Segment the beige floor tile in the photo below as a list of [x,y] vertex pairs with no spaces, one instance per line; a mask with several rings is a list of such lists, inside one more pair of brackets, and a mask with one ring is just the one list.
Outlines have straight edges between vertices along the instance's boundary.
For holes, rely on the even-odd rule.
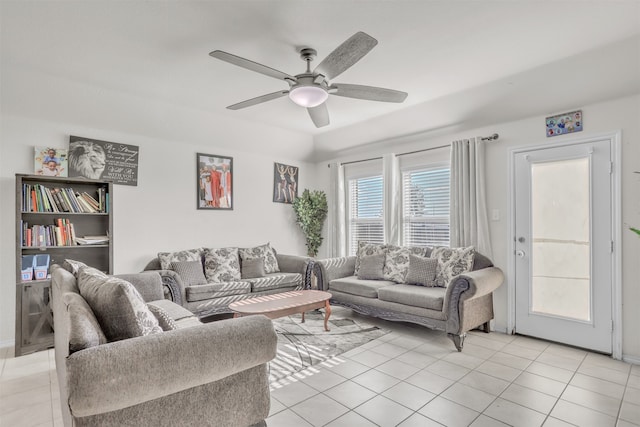
[[582,364],[579,368],[577,372],[594,377],[602,379],[624,385],[626,385],[629,376],[629,372],[621,372],[620,370],[608,368],[603,366],[598,365],[594,365]]
[[628,402],[636,404],[640,404],[640,389],[634,387],[628,386],[625,391],[623,398],[624,401],[628,401]]
[[270,403],[271,401],[269,416],[275,415],[276,414],[286,409],[287,409],[287,407],[279,401],[272,396],[271,395]]
[[469,427],[509,427],[509,425],[504,423],[500,421],[487,416],[482,413]]
[[621,408],[620,413],[620,419],[636,424],[640,425],[640,403],[636,404],[632,403],[628,401],[624,401]]
[[573,371],[568,370],[545,364],[534,361],[525,371],[561,382],[568,383],[574,375]]
[[287,427],[311,427],[312,425],[305,420],[290,409],[286,409],[266,419],[266,421],[268,426]]
[[563,400],[559,400],[551,413],[551,416],[575,425],[582,427],[611,427],[615,426],[615,418],[594,410]]
[[514,368],[520,370],[524,370],[533,362],[529,359],[509,354],[507,353],[499,352],[489,359],[492,362],[502,365]]
[[14,365],[9,365],[9,362],[17,359],[8,359],[5,366],[2,377],[0,381],[6,381],[31,375],[40,374],[40,373],[48,375],[51,369],[50,368],[48,360],[25,364],[21,363]]
[[509,401],[545,414],[550,412],[557,401],[557,398],[532,389],[515,384],[511,384],[500,396],[502,398]]
[[319,391],[323,391],[335,386],[347,380],[342,376],[325,369],[317,373],[318,374],[311,375],[301,380],[301,381]]
[[530,337],[522,336],[518,336],[511,342],[517,345],[529,348],[540,351],[544,351],[549,347],[550,343],[546,341],[539,339]]
[[528,427],[541,426],[546,417],[545,415],[536,411],[506,400],[499,398],[498,397],[483,414],[512,426],[523,427]]
[[355,382],[377,393],[381,393],[386,390],[397,384],[400,380],[394,377],[376,370],[371,370],[351,379]]
[[622,361],[613,359],[612,357],[600,354],[592,353],[588,353],[585,358],[584,365],[591,365],[598,366],[610,369],[617,370],[624,373],[629,373],[631,368],[630,364]]
[[370,349],[372,351],[383,355],[389,358],[394,358],[408,351],[408,349],[402,346],[398,346],[394,344],[395,340],[383,343]]
[[389,341],[389,344],[399,347],[406,348],[404,349],[410,350],[421,345],[425,343],[423,339],[421,339],[409,336],[402,336]]
[[622,399],[625,389],[623,385],[619,384],[582,374],[576,373],[569,384],[584,389],[617,399]]
[[0,397],[2,397],[26,391],[48,385],[50,384],[50,377],[49,373],[37,373],[39,374],[26,375],[8,380],[0,381]]
[[297,404],[290,408],[292,410],[311,424],[315,426],[323,426],[341,416],[349,411],[349,409],[332,399],[322,394],[320,394]]
[[297,381],[299,382],[294,382],[283,387],[272,391],[271,395],[288,407],[292,406],[300,402],[318,394],[318,391],[303,382]]
[[640,425],[640,424],[637,424],[633,423],[623,420],[619,419],[617,422],[616,427],[639,427]]
[[390,357],[381,354],[370,350],[366,350],[352,357],[351,360],[366,366],[373,368],[377,366],[390,360]]
[[628,379],[628,381],[627,385],[630,386],[637,388],[640,388],[640,375],[630,375]]
[[[415,413],[402,422],[398,427],[442,427],[442,424],[428,418],[418,413]],[[355,427],[358,425],[354,424],[354,425],[348,427]]]
[[532,360],[534,360],[543,352],[540,350],[533,349],[526,347],[522,346],[514,343],[510,343],[503,348],[501,352]]
[[522,370],[498,364],[493,362],[489,360],[485,362],[476,369],[476,371],[502,379],[511,382],[521,374]]
[[440,396],[478,412],[484,411],[496,398],[495,396],[463,384],[456,383],[443,392]]
[[497,351],[502,349],[508,344],[504,342],[494,340],[479,334],[469,334],[465,339],[465,345],[469,343],[483,347],[487,349],[493,350]]
[[575,427],[574,425],[564,421],[549,416],[543,425],[543,427]]
[[48,384],[35,388],[5,396],[0,399],[0,413],[5,413],[10,412],[27,407],[46,404],[51,405],[51,393],[50,386]]
[[325,391],[324,394],[339,402],[345,406],[352,409],[375,397],[377,394],[367,388],[352,381],[347,381],[330,389]]
[[377,370],[392,376],[399,379],[403,380],[414,374],[421,369],[414,366],[400,361],[396,359],[394,359],[380,365],[375,368]]
[[433,343],[425,343],[413,349],[413,351],[419,352],[427,355],[432,357],[436,359],[440,359],[446,356],[454,351],[454,350],[437,345]]
[[566,384],[555,380],[527,372],[523,372],[514,382],[514,383],[549,395],[555,397],[559,397],[566,387]]
[[10,426],[31,427],[46,424],[53,424],[53,420],[51,406],[50,402],[34,405],[24,406],[15,410],[7,412],[3,412],[1,418],[2,426]]
[[322,366],[327,369],[346,378],[352,378],[365,372],[371,369],[370,367],[354,361],[355,360],[346,359],[342,362],[338,363],[323,363]]
[[463,353],[472,355],[477,358],[483,359],[484,360],[488,359],[498,352],[495,350],[480,346],[470,342],[465,342]]
[[437,397],[430,402],[418,411],[419,413],[444,425],[449,427],[468,426],[472,421],[476,419],[479,414],[478,412],[456,403],[448,400],[442,397]]
[[418,352],[413,350],[409,350],[396,358],[396,360],[409,364],[418,368],[423,369],[431,364],[435,362],[440,359],[434,358],[423,353]]
[[460,380],[459,383],[467,385],[495,396],[500,395],[508,386],[510,382],[476,371],[472,371]]
[[442,360],[451,363],[464,367],[468,369],[474,369],[481,365],[485,360],[481,358],[475,357],[472,352],[467,352],[465,348],[465,352],[460,352],[452,353],[444,357]]
[[567,401],[604,413],[613,417],[617,417],[621,402],[621,399],[612,398],[592,391],[569,385],[562,395],[560,399]]
[[434,398],[437,395],[405,382],[401,382],[382,393],[382,395],[406,407],[415,411],[419,409]]
[[412,415],[413,411],[383,396],[378,396],[355,408],[354,411],[381,427],[389,427],[396,426],[411,415]]
[[557,355],[582,361],[586,356],[588,354],[587,351],[566,346],[554,343],[551,343],[548,348],[543,352]]
[[470,372],[470,369],[448,362],[444,360],[439,360],[428,366],[425,370],[454,381],[458,380]]
[[543,352],[536,360],[536,362],[542,363],[571,371],[576,371],[582,362],[582,360],[546,352]]
[[326,425],[326,427],[378,427],[373,423],[355,412],[350,411],[337,419]]
[[423,370],[404,381],[435,394],[439,394],[452,385],[454,381],[440,376],[426,370]]

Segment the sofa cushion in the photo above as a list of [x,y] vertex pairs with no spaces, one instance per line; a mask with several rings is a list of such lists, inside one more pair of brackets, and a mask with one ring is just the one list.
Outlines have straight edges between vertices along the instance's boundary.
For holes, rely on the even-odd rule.
[[184,328],[202,324],[198,318],[191,312],[185,308],[168,300],[158,300],[147,303],[160,308],[171,317],[179,330]]
[[208,283],[220,283],[236,281],[241,278],[240,266],[238,254],[238,248],[232,247],[227,248],[209,248],[205,249],[205,273]]
[[449,284],[452,278],[460,274],[471,271],[474,261],[475,250],[473,246],[461,248],[437,247],[432,249],[431,258],[437,259],[438,263],[436,274],[436,286],[445,287]]
[[102,330],[99,323],[90,307],[86,301],[81,295],[72,292],[68,292],[63,295],[63,300],[69,315],[69,351],[70,353],[107,343],[107,339]]
[[76,278],[78,277],[79,269],[82,267],[88,267],[85,263],[78,261],[70,259],[65,259],[62,265],[66,270],[73,274]]
[[302,287],[303,283],[303,278],[301,274],[297,273],[284,273],[267,274],[263,278],[245,279],[246,283],[250,283],[251,285],[252,292],[266,291],[268,290],[293,287]]
[[444,297],[446,292],[445,288],[433,287],[426,287],[403,284],[387,286],[378,289],[378,299],[391,302],[434,310],[442,311]]
[[195,261],[175,261],[171,262],[171,270],[175,271],[181,278],[185,286],[189,286],[206,284],[207,281],[203,271],[203,266],[201,260]]
[[185,287],[187,301],[192,302],[233,295],[247,294],[251,292],[251,284],[246,282],[238,281],[232,281],[234,282],[217,283],[213,283],[202,285]]
[[385,254],[385,245],[367,242],[363,241],[358,241],[358,248],[356,258],[354,274],[357,276],[359,272],[361,259],[365,256]]
[[256,258],[254,259],[250,259],[242,260],[241,267],[241,279],[247,279],[264,277],[266,273],[265,270],[264,258]]
[[165,270],[169,270],[172,262],[187,261],[200,261],[202,256],[202,248],[195,248],[197,249],[192,249],[173,252],[159,252],[157,255],[160,263],[161,269]]
[[410,255],[409,269],[405,281],[408,284],[413,284],[423,286],[431,287],[435,286],[435,280],[437,267],[438,263],[436,259],[431,258],[427,258],[420,256]]
[[406,275],[409,269],[409,257],[411,254],[410,248],[395,246],[388,245],[386,249],[384,270],[383,271],[385,280],[389,280],[398,283],[404,283],[405,281]]
[[92,267],[81,267],[78,274],[78,287],[81,294],[93,311],[105,335],[109,341],[115,341],[162,332],[157,320],[147,307],[138,291],[128,282],[120,278],[110,277]]
[[377,255],[371,255],[362,257],[360,263],[360,267],[357,276],[359,279],[370,280],[383,280],[383,272],[385,265],[385,254],[379,254]]
[[176,323],[163,308],[156,305],[151,304],[147,303],[147,306],[151,312],[156,318],[159,324],[163,331],[175,330],[179,328]]
[[251,248],[240,248],[239,253],[240,257],[243,262],[250,259],[262,258],[264,261],[265,273],[276,273],[280,271],[275,253],[269,242],[263,245]]
[[365,280],[359,279],[355,276],[341,278],[332,280],[329,284],[329,291],[334,290],[354,295],[372,298],[378,298],[378,289],[395,284],[391,281],[379,280]]

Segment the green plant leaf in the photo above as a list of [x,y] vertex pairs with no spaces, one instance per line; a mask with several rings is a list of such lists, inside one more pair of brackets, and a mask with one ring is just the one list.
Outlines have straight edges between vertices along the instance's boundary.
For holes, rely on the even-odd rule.
[[640,236],[640,229],[635,228],[633,227],[629,227],[630,230],[635,233],[639,236]]
[[305,236],[308,255],[312,257],[316,256],[323,240],[322,233],[322,229],[327,216],[328,210],[326,195],[323,191],[316,190],[312,191],[305,189],[300,197],[294,199],[292,206],[296,215],[296,221],[302,230]]

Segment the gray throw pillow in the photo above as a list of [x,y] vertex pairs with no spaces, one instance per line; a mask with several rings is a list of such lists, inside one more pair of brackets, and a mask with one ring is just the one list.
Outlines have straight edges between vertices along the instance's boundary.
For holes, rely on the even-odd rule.
[[202,263],[199,261],[175,261],[171,262],[171,270],[175,271],[181,278],[185,286],[200,285],[208,283],[204,274]]
[[360,267],[361,259],[366,256],[384,254],[386,253],[386,245],[365,242],[360,240],[358,243],[358,247],[355,266],[354,274],[358,277]]
[[172,262],[187,261],[197,261],[201,260],[202,254],[202,248],[193,249],[173,252],[160,252],[157,254],[162,270],[169,270]]
[[437,259],[425,258],[420,256],[410,255],[409,260],[409,269],[406,278],[406,283],[429,287],[434,287],[437,267],[438,263]]
[[122,279],[110,276],[90,267],[83,267],[79,270],[78,285],[80,293],[91,308],[105,335],[110,342],[162,332],[157,320],[147,307],[141,296],[132,284]]
[[368,280],[380,280],[384,279],[383,270],[385,262],[385,254],[378,254],[374,255],[365,256],[361,257],[360,262],[359,270],[357,276],[359,279]]
[[77,261],[70,259],[65,259],[62,265],[64,269],[65,269],[71,273],[77,278],[78,277],[78,273],[81,267],[86,267],[88,266],[84,263],[79,261]]
[[176,330],[178,327],[176,323],[166,311],[162,307],[152,304],[147,303],[148,308],[158,321],[159,325],[162,329],[164,331]]
[[244,279],[259,278],[265,276],[265,267],[263,258],[257,258],[253,259],[242,260],[241,271],[241,278]]
[[63,299],[69,315],[69,352],[71,353],[107,343],[107,339],[102,330],[93,312],[86,301],[77,293],[70,292],[64,294]]

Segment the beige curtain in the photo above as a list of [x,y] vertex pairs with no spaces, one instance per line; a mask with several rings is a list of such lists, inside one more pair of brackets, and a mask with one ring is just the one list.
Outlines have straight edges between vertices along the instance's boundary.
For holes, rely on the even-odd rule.
[[481,138],[468,139],[452,142],[451,153],[450,211],[450,247],[457,247],[474,246],[477,251],[491,258],[492,254],[490,239],[486,204],[485,187],[485,148]]
[[327,235],[328,245],[328,257],[339,257],[346,256],[346,220],[345,201],[344,166],[338,163],[332,163],[329,165],[330,171],[330,185],[328,197],[329,212],[328,219],[328,231]]
[[383,155],[384,209],[384,243],[395,245],[400,245],[400,212],[402,200],[401,199],[401,191],[399,161],[398,157],[394,153]]

